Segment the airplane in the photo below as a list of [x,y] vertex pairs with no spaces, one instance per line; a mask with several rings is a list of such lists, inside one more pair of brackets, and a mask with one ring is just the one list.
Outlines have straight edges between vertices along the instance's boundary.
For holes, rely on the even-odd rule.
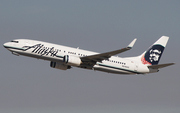
[[145,74],[158,72],[160,68],[163,68],[174,64],[175,63],[158,64],[161,57],[168,41],[170,37],[164,36],[163,36],[157,40],[152,46],[140,55],[139,56],[131,57],[126,57],[122,58],[114,55],[116,55],[120,53],[122,53],[131,49],[135,43],[137,39],[134,39],[127,47],[120,49],[108,52],[102,53],[100,53],[84,50],[77,48],[75,48],[59,45],[46,42],[27,39],[16,39],[6,43],[5,42],[3,46],[15,55],[19,56],[20,55],[41,59],[45,60],[50,61],[50,67],[62,70],[72,69],[70,68],[75,67],[86,69],[101,71],[109,73],[118,74]]

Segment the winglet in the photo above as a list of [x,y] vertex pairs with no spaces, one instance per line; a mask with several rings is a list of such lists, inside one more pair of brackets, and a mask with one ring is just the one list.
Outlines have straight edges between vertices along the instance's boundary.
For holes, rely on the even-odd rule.
[[135,38],[128,46],[128,48],[132,48],[135,43],[137,39]]

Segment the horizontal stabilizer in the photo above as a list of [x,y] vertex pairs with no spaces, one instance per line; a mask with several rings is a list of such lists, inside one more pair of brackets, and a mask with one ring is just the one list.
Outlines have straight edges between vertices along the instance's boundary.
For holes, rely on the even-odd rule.
[[166,67],[172,65],[176,64],[174,63],[169,63],[165,64],[153,65],[148,66],[148,68],[157,69]]

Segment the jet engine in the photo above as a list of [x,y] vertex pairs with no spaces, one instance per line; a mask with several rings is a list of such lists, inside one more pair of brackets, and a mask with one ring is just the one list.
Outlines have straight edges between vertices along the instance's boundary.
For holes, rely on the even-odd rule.
[[63,62],[68,65],[75,66],[80,66],[80,65],[82,62],[80,58],[75,56],[65,55],[63,59]]
[[55,62],[51,61],[50,66],[50,67],[63,70],[66,70],[71,68],[71,66],[62,64],[63,63]]

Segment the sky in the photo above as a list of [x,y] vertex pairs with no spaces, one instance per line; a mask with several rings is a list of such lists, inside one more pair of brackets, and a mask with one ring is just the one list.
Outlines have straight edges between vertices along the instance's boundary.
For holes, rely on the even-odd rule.
[[[179,46],[180,38],[180,0],[138,0],[134,1],[130,0],[53,0],[33,0],[29,1],[19,0],[1,0],[0,5],[0,57],[0,112],[9,113],[67,113],[110,113],[153,113],[180,113],[180,77],[179,73],[180,61],[179,59],[180,55]],[[175,65],[161,69],[158,73],[154,73],[145,75],[121,75],[81,69],[75,67],[66,71],[50,68],[50,61],[45,61],[22,56],[15,56],[3,47],[3,44],[14,39],[28,39],[39,40],[53,43],[97,52],[101,53],[119,49],[125,47],[136,37],[137,41],[132,50],[117,55],[120,57],[138,56],[143,52],[158,39],[164,35],[170,37],[169,41],[161,59],[160,63],[176,63]]]

